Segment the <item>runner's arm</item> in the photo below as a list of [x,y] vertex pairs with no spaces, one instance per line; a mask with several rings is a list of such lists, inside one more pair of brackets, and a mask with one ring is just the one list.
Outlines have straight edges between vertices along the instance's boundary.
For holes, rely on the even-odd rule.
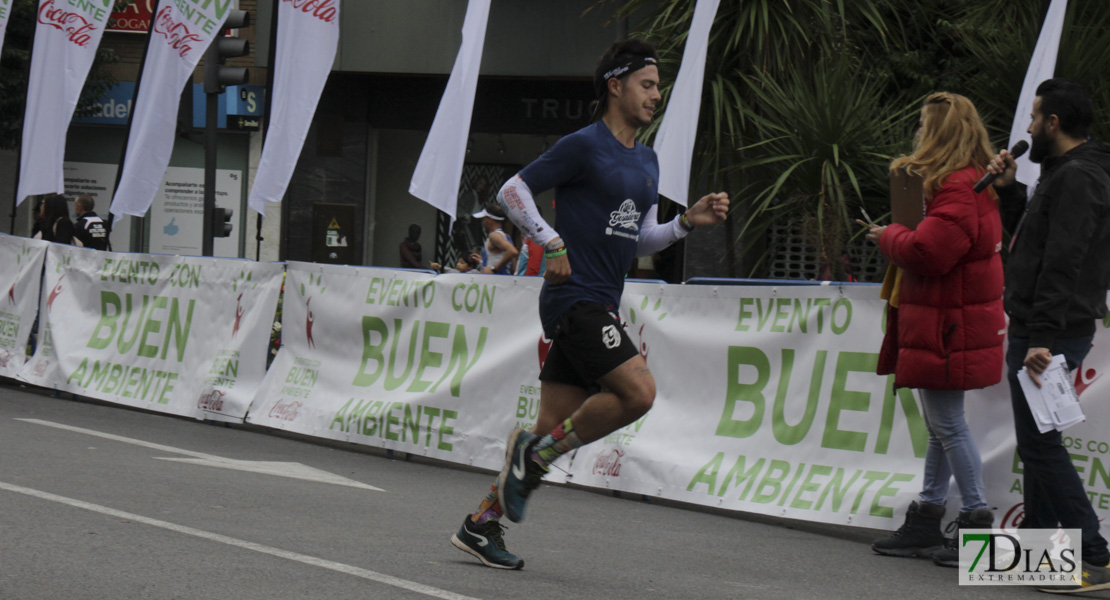
[[649,256],[666,248],[686,236],[691,231],[683,227],[679,216],[664,224],[658,222],[658,212],[657,205],[653,205],[646,214],[641,227],[640,237],[637,250],[637,256]]
[[500,189],[497,196],[497,200],[512,222],[517,225],[525,235],[539,245],[549,250],[559,248],[562,244],[561,239],[555,230],[543,219],[536,207],[535,200],[529,187],[519,175],[514,175]]

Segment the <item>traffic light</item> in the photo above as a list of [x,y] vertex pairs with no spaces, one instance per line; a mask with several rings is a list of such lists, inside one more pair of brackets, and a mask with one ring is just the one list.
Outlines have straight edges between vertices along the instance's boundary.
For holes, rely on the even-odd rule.
[[205,54],[204,90],[208,94],[221,94],[225,85],[243,85],[249,81],[248,69],[244,67],[225,67],[225,59],[246,56],[250,51],[250,43],[243,39],[226,37],[227,30],[245,28],[251,24],[248,11],[233,9]]
[[229,237],[233,229],[233,225],[231,222],[234,210],[216,207],[213,211],[212,222],[212,233],[213,237]]

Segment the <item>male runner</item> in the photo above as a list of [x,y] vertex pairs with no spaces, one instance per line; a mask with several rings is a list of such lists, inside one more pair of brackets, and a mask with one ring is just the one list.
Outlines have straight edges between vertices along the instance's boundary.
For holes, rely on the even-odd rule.
[[[526,500],[558,456],[603,437],[641,417],[651,408],[656,392],[653,376],[617,318],[625,275],[637,255],[650,255],[681,239],[696,226],[716,224],[726,219],[729,201],[725,192],[705,195],[684,214],[665,224],[657,223],[658,161],[652,149],[634,141],[639,128],[649,125],[660,97],[656,51],[643,40],[632,39],[613,44],[600,60],[594,75],[600,120],[564,138],[502,186],[497,199],[523,233],[545,249],[547,268],[540,297],[540,314],[543,330],[554,341],[541,372],[540,413],[532,433],[516,430],[508,438],[505,468],[475,513],[467,516],[451,543],[493,568],[520,569],[524,561],[505,549],[501,515],[515,522],[523,520]],[[533,196],[554,187],[559,210],[554,229],[537,213]]]

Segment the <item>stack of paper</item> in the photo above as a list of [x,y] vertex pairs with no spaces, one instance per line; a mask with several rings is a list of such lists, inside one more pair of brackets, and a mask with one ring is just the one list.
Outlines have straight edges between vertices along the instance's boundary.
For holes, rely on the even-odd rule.
[[1030,377],[1025,367],[1018,372],[1018,378],[1027,401],[1041,433],[1045,433],[1054,429],[1061,431],[1085,419],[1063,355],[1055,355],[1045,371],[1040,375],[1041,387],[1037,387]]

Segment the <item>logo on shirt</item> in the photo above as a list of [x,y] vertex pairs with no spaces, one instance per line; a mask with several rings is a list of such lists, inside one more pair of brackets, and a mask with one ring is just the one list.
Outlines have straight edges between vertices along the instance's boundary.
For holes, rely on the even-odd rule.
[[634,201],[631,199],[626,199],[621,205],[618,210],[610,213],[609,227],[617,227],[638,231],[641,214],[636,208]]

